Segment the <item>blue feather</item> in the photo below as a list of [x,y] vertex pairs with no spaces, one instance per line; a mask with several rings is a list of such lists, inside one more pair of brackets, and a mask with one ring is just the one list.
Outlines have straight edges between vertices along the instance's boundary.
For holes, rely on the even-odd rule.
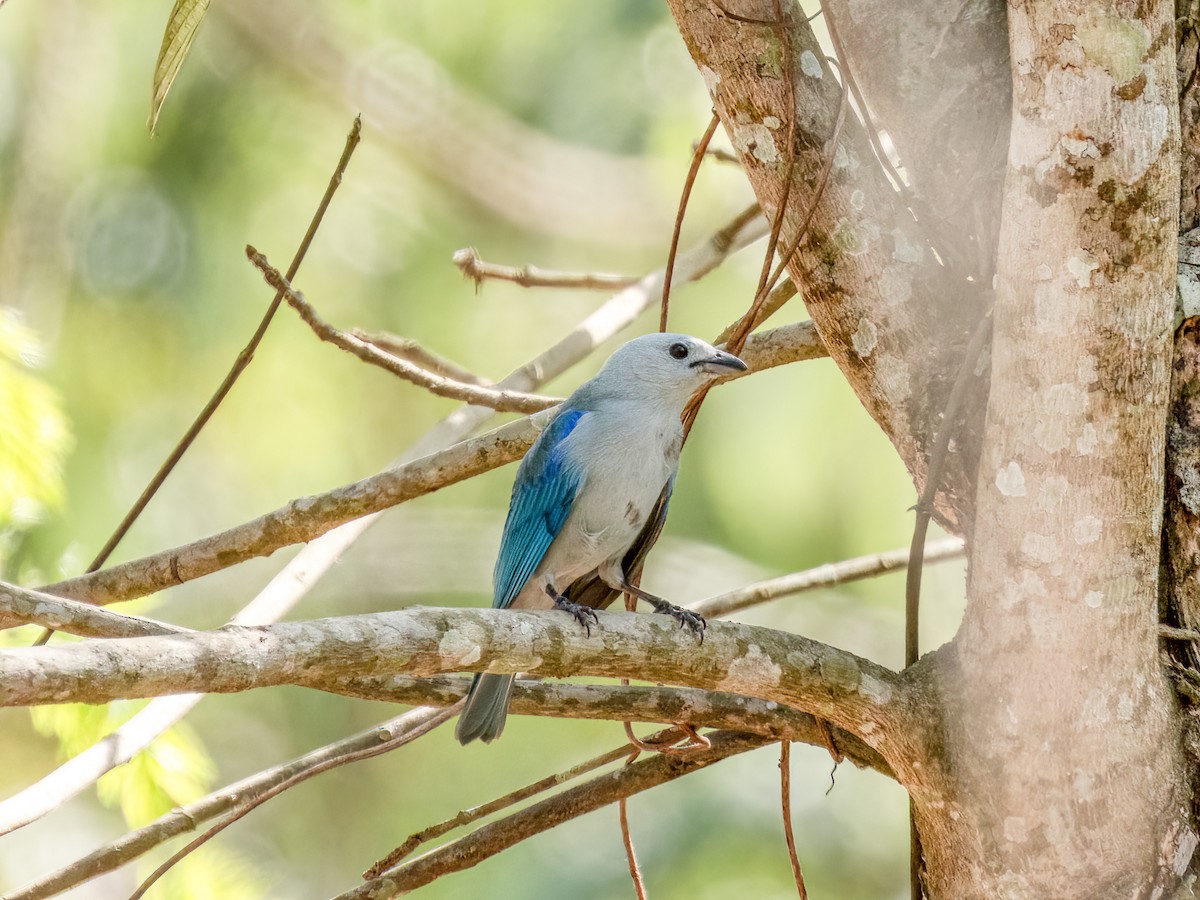
[[564,442],[587,412],[579,409],[563,409],[549,424],[522,461],[517,474],[494,573],[494,608],[508,608],[532,575],[567,518],[583,480],[582,473],[568,460]]

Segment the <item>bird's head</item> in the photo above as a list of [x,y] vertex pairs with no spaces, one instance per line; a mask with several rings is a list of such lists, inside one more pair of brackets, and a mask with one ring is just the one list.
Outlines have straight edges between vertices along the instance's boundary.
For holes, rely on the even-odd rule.
[[647,393],[682,403],[703,387],[721,378],[748,369],[747,365],[735,355],[717,349],[699,338],[681,334],[655,333],[641,336],[621,346],[608,360],[598,378],[610,378],[632,393]]

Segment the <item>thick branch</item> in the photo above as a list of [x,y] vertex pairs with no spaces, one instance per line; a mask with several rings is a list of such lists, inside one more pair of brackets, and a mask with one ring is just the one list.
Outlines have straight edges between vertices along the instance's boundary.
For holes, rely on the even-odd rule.
[[165,636],[88,642],[60,647],[0,650],[0,706],[17,706],[64,702],[102,703],[117,699],[195,691],[226,693],[282,684],[324,687],[346,677],[403,673],[426,677],[446,672],[521,671],[552,677],[579,675],[632,678],[735,693],[809,711],[859,735],[878,750],[905,717],[897,707],[900,683],[895,673],[860,657],[800,636],[754,626],[712,622],[701,651],[694,637],[663,618],[608,612],[589,638],[572,620],[553,612],[415,607],[400,611]]
[[[821,336],[861,402],[888,435],[920,487],[925,475],[927,448],[976,316],[973,299],[965,288],[939,289],[949,281],[931,248],[877,165],[861,124],[847,121],[835,146],[828,146],[836,128],[842,93],[809,26],[794,4],[784,4],[785,28],[775,27],[775,4],[769,0],[747,0],[736,5],[737,20],[706,0],[669,0],[672,12],[763,209],[774,210],[787,198],[780,246],[790,246],[812,216],[807,238],[789,269]],[[937,504],[940,521],[959,531],[968,520],[973,500],[974,442],[968,433],[958,444]],[[832,157],[833,171],[818,200],[814,178]],[[786,147],[791,122],[795,122],[795,147]],[[789,43],[780,47],[781,31]]]
[[[519,679],[515,685],[511,713],[569,719],[597,719],[667,724],[686,724],[746,732],[823,747],[827,744],[824,727],[816,717],[777,703],[724,692],[663,686],[590,684]],[[412,705],[449,706],[465,695],[471,683],[467,678],[444,676],[421,678],[399,675],[353,676],[331,680],[323,689],[340,695]],[[849,732],[838,728],[833,736],[838,750],[856,764],[895,777],[886,761],[878,752]]]
[[8,617],[16,624],[35,624],[72,634],[89,637],[140,637],[184,632],[188,629],[162,622],[110,612],[82,602],[66,599],[0,582],[0,616]]
[[[343,523],[388,508],[516,461],[527,451],[548,418],[548,412],[518,420],[486,434],[326,493],[301,498],[254,520],[200,540],[97,572],[51,585],[43,590],[98,605],[130,599],[192,580],[258,556],[268,556],[284,546],[309,541]],[[748,344],[743,356],[754,371],[826,355],[823,346],[809,323],[798,323],[757,334]]]

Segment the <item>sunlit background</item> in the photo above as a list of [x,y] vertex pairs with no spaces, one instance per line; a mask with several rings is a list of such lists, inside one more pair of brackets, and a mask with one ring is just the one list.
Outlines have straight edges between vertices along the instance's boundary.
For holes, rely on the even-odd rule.
[[[498,379],[564,334],[607,295],[465,282],[449,258],[468,244],[491,262],[640,275],[663,265],[680,187],[711,105],[663,4],[632,0],[564,3],[553,0],[357,2],[215,2],[151,139],[146,127],[151,77],[170,2],[7,0],[0,17],[0,575],[31,587],[81,572],[217,385],[273,296],[243,256],[248,241],[285,268],[325,187],[355,112],[363,112],[364,138],[296,282],[331,323],[410,336],[485,376]],[[903,466],[827,360],[766,372],[722,388],[709,398],[685,453],[665,536],[649,562],[646,586],[680,604],[784,572],[908,544],[914,498]],[[383,468],[454,407],[320,342],[285,306],[242,380],[118,550],[117,561],[178,545]],[[619,724],[513,719],[499,744],[459,748],[447,727],[406,748],[308,781],[237,823],[171,873],[150,897],[321,898],[354,886],[360,872],[415,830],[624,742]],[[396,714],[396,708],[291,688],[209,698],[143,755],[45,819],[0,840],[0,892],[23,884],[208,791]],[[744,755],[631,800],[631,824],[651,898],[795,897],[780,820],[777,746]],[[513,471],[506,468],[391,510],[290,613],[301,619],[412,605],[484,605]],[[792,771],[798,850],[813,898],[899,898],[907,895],[907,826],[904,793],[881,775],[833,766],[825,751],[796,746]],[[429,898],[631,898],[615,807],[575,821],[421,890]],[[736,618],[808,634],[896,668],[903,660],[902,576],[781,600]],[[108,732],[142,704],[0,712],[0,792],[9,797]],[[251,599],[295,549],[123,607],[196,627],[217,627]],[[675,292],[671,328],[711,338],[748,306],[761,262],[759,243],[695,286]],[[697,182],[682,243],[698,243],[753,201],[737,166],[710,161]],[[960,565],[927,571],[923,628],[926,649],[953,634],[963,589]],[[177,844],[72,892],[74,898],[125,897]],[[656,311],[545,390],[562,394],[587,377],[621,340],[656,327]],[[34,630],[0,632],[4,645],[28,644]],[[805,318],[798,298],[771,325]]]

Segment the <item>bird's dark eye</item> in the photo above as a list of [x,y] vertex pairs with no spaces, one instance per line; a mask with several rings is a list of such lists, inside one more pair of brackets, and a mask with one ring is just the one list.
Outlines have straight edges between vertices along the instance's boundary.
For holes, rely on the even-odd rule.
[[685,359],[689,353],[689,349],[685,343],[678,342],[671,345],[668,352],[674,359],[679,360]]

